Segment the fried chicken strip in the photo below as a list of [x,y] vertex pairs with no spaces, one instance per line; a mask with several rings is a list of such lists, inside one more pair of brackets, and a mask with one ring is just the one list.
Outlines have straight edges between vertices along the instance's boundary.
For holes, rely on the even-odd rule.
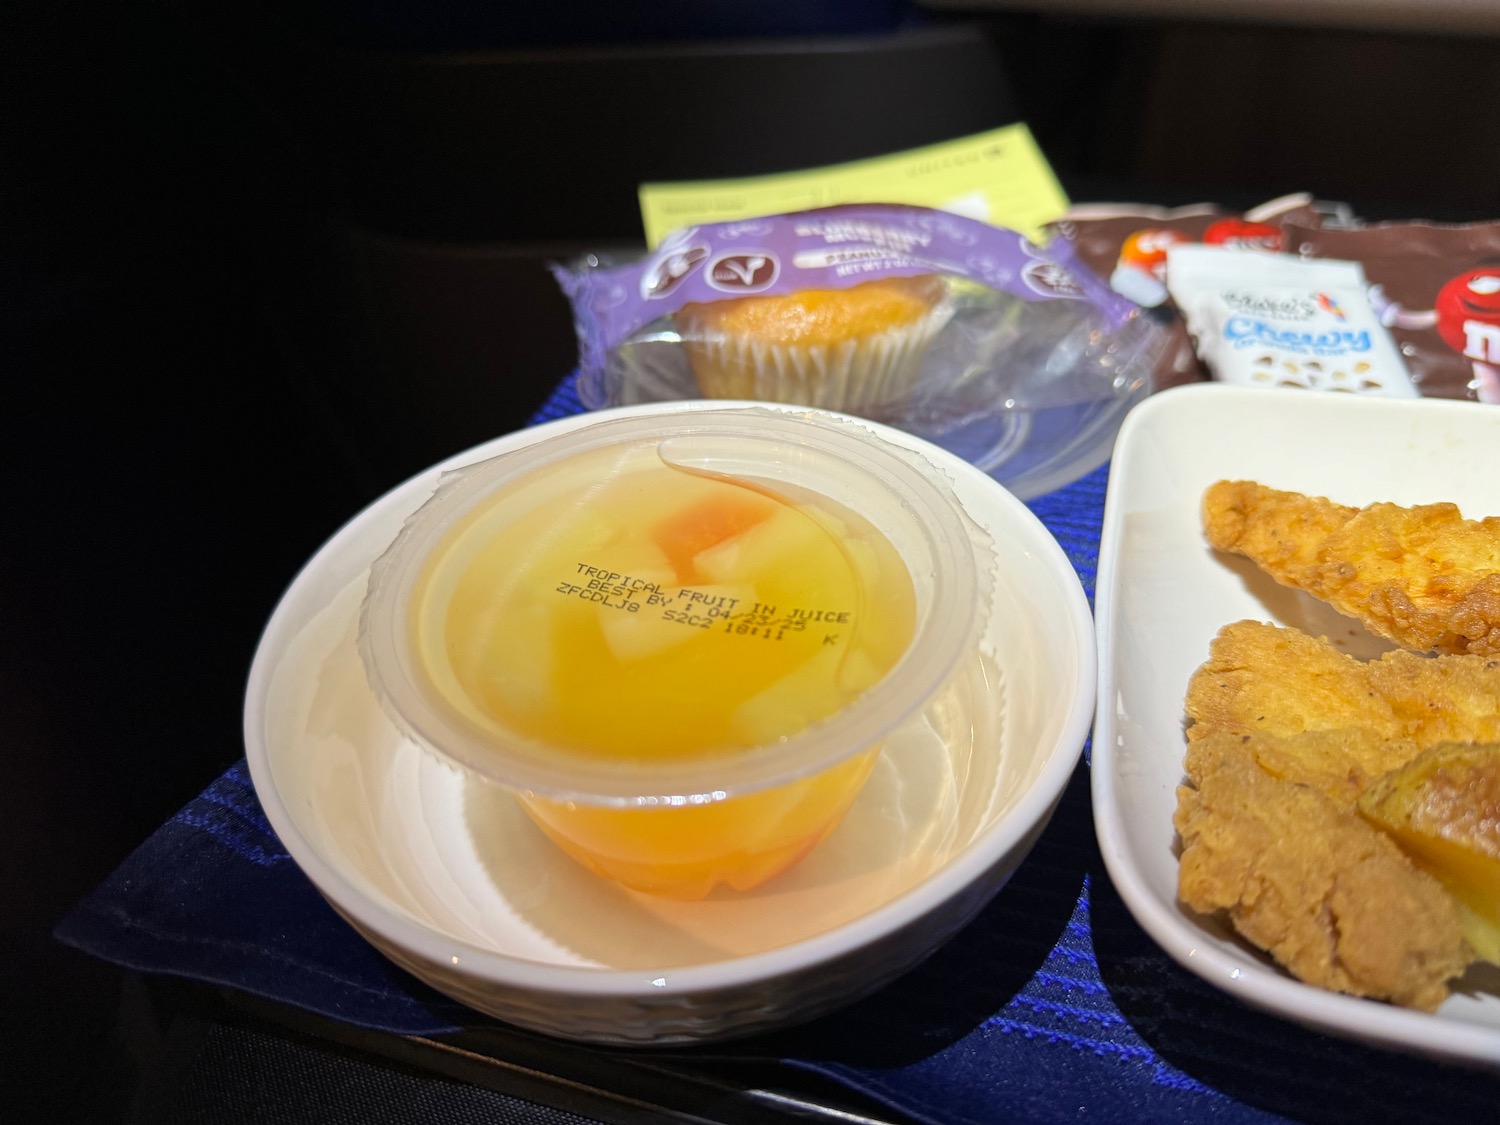
[[1363,623],[1370,631],[1417,652],[1500,654],[1500,516],[1466,521],[1455,504],[1439,503],[1409,507],[1381,502],[1359,509],[1246,481],[1220,481],[1205,491],[1202,513],[1206,536],[1216,549],[1246,556],[1280,584],[1302,590]]
[[1188,759],[1192,784],[1180,787],[1174,822],[1183,844],[1179,870],[1179,897],[1199,913],[1225,912],[1238,932],[1306,983],[1430,1011],[1448,996],[1448,982],[1463,972],[1473,956],[1462,935],[1457,905],[1434,878],[1417,868],[1388,837],[1361,819],[1350,804],[1338,802],[1312,786],[1272,776],[1256,763],[1256,744],[1266,736],[1220,732],[1193,743]]
[[[1270,777],[1314,788],[1341,806],[1351,806],[1385,776],[1408,765],[1423,752],[1411,739],[1385,739],[1359,727],[1333,730],[1309,730],[1298,734],[1279,736],[1262,732],[1226,735],[1241,738],[1245,753]],[[1216,759],[1214,748],[1227,731],[1188,742],[1183,767],[1190,781],[1196,785]]]
[[1500,742],[1500,659],[1470,654],[1427,657],[1396,650],[1364,663],[1338,650],[1325,639],[1310,637],[1297,630],[1254,621],[1242,621],[1223,627],[1211,643],[1208,658],[1190,678],[1185,703],[1190,741],[1221,731],[1289,736],[1308,731],[1361,731],[1347,738],[1347,749],[1361,755],[1362,768],[1374,777],[1404,763],[1390,764],[1390,749],[1381,745],[1408,740],[1420,751],[1441,742]]

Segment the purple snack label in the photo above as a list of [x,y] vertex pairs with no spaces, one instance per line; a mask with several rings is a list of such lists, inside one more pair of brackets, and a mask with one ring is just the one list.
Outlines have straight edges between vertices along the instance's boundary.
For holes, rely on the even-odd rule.
[[843,289],[877,278],[936,274],[966,279],[1029,301],[1081,300],[1095,307],[1112,328],[1120,326],[1136,312],[1136,306],[1109,288],[1077,259],[1070,244],[1061,238],[1043,249],[1016,232],[941,211],[899,205],[847,205],[688,228],[674,232],[646,258],[625,266],[578,269],[559,267],[553,270],[574,308],[583,371],[600,371],[610,350],[646,326],[688,304],[757,295],[782,295],[806,289]]

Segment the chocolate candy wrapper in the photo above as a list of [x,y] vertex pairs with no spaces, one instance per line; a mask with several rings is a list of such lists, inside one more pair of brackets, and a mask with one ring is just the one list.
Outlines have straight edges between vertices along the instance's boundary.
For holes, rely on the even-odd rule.
[[1448,225],[1414,222],[1393,222],[1336,230],[1291,220],[1283,226],[1287,250],[1303,257],[1359,261],[1370,284],[1370,302],[1395,339],[1414,382],[1423,395],[1500,404],[1500,222]]
[[1063,485],[1105,460],[1122,414],[1147,393],[1168,337],[1157,322],[1082,265],[1066,237],[1041,248],[1017,233],[940,211],[893,205],[852,205],[682,229],[639,260],[613,264],[595,256],[554,270],[572,303],[580,348],[579,394],[588,408],[687,398],[759,399],[845,411],[900,427],[962,455],[1026,497]]
[[1072,244],[1079,259],[1117,292],[1148,308],[1168,338],[1152,380],[1157,389],[1210,379],[1210,371],[1199,359],[1190,336],[1167,289],[1166,267],[1168,250],[1176,245],[1201,244],[1243,250],[1276,252],[1284,247],[1283,227],[1297,221],[1302,229],[1313,229],[1320,223],[1320,212],[1311,195],[1295,194],[1272,200],[1241,214],[1210,203],[1173,209],[1137,204],[1091,204],[1075,206],[1052,228]]

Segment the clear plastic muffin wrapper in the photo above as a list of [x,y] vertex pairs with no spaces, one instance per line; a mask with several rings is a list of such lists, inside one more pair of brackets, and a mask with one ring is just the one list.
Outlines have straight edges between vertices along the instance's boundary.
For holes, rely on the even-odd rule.
[[[1118,422],[1129,408],[1151,391],[1152,372],[1170,342],[1163,327],[1081,264],[1064,236],[1038,247],[1016,232],[914,206],[845,206],[681,230],[644,258],[616,264],[593,256],[554,270],[572,303],[580,348],[579,393],[588,408],[709,397],[747,397],[847,411],[904,429],[966,458],[1026,499],[1066,483],[1106,460]],[[746,297],[847,289],[874,279],[925,276],[941,279],[941,297],[919,321],[844,346],[799,346],[690,329],[676,315],[683,307]],[[706,385],[695,371],[694,354],[733,358],[748,375]]]

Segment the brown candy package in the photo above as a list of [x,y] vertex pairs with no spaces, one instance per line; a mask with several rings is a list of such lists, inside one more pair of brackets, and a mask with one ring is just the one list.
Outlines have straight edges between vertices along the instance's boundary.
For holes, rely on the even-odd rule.
[[1150,310],[1171,335],[1169,343],[1153,374],[1153,389],[1207,380],[1210,374],[1196,355],[1192,340],[1169,297],[1164,280],[1168,247],[1185,243],[1200,243],[1254,251],[1277,251],[1286,247],[1282,228],[1295,221],[1300,231],[1317,230],[1320,215],[1310,194],[1296,194],[1273,200],[1242,214],[1209,204],[1173,209],[1125,204],[1076,205],[1053,229],[1073,242],[1076,255],[1123,296]]
[[1500,222],[1454,225],[1407,222],[1378,223],[1345,231],[1290,220],[1283,225],[1286,251],[1305,257],[1328,258],[1361,262],[1370,286],[1370,302],[1395,339],[1412,378],[1424,396],[1500,403]]

